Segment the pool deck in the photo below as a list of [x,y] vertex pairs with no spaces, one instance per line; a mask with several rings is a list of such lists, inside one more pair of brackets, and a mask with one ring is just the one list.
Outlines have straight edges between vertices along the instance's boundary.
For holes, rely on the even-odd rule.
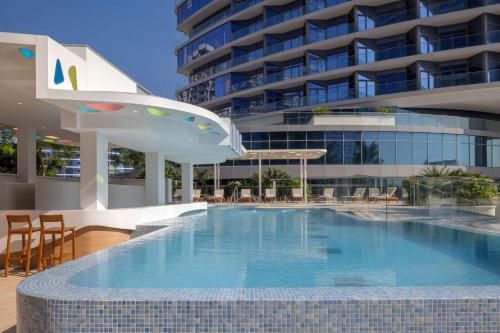
[[[273,288],[247,289],[243,288],[221,289],[154,289],[84,288],[74,286],[68,282],[73,275],[95,265],[101,256],[118,256],[129,248],[176,230],[182,223],[182,219],[160,222],[161,229],[103,251],[37,274],[22,282],[17,288],[18,326],[23,333],[40,332],[92,332],[99,331],[144,332],[262,332],[339,332],[348,333],[427,332],[491,333],[500,331],[500,286],[424,287],[356,287],[334,288]],[[422,223],[444,223],[454,221],[446,226],[457,227],[458,219],[470,219],[472,214],[459,214],[453,219],[445,209],[438,214],[434,212]],[[380,221],[382,210],[372,206],[370,212],[345,206],[345,211],[368,221]],[[408,221],[416,221],[418,210],[397,207],[398,219],[406,215]]]

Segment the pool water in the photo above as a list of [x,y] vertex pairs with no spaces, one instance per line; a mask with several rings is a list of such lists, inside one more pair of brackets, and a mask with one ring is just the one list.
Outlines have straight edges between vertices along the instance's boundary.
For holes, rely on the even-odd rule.
[[102,252],[97,265],[74,275],[69,282],[82,287],[127,288],[263,288],[318,287],[409,286],[471,285],[491,285],[500,284],[500,237],[462,231],[415,222],[370,222],[360,221],[328,209],[262,209],[227,207],[213,207],[205,214],[191,216],[174,232],[159,231],[158,236],[124,249],[120,255],[111,257]]

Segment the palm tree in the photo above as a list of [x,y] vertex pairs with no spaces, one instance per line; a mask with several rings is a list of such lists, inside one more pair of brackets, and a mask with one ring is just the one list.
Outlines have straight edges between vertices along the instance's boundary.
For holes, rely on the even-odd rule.
[[420,172],[420,176],[425,177],[449,177],[451,173],[451,172],[448,167],[449,166],[444,166],[440,169],[435,166],[431,166],[424,169]]

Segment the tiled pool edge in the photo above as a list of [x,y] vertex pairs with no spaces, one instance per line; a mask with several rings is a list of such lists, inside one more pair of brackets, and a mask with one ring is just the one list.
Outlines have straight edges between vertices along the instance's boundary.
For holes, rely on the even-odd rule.
[[230,332],[351,332],[355,333],[420,332],[476,332],[487,333],[500,331],[500,286],[462,287],[317,288],[263,289],[112,289],[75,287],[66,282],[74,274],[91,266],[102,256],[119,255],[124,247],[137,246],[151,238],[177,229],[174,223],[164,229],[131,241],[35,275],[21,283],[17,288],[18,332]]

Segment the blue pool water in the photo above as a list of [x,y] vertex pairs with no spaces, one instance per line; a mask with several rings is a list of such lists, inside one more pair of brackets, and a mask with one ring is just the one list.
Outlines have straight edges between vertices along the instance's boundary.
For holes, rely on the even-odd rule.
[[248,288],[382,286],[492,285],[500,283],[500,237],[478,234],[418,223],[402,223],[362,222],[327,209],[264,209],[220,207],[208,209],[208,213],[187,218],[176,232],[160,232],[160,236],[126,249],[121,255],[110,257],[103,254],[96,266],[74,275],[69,282],[84,287],[127,288]]

